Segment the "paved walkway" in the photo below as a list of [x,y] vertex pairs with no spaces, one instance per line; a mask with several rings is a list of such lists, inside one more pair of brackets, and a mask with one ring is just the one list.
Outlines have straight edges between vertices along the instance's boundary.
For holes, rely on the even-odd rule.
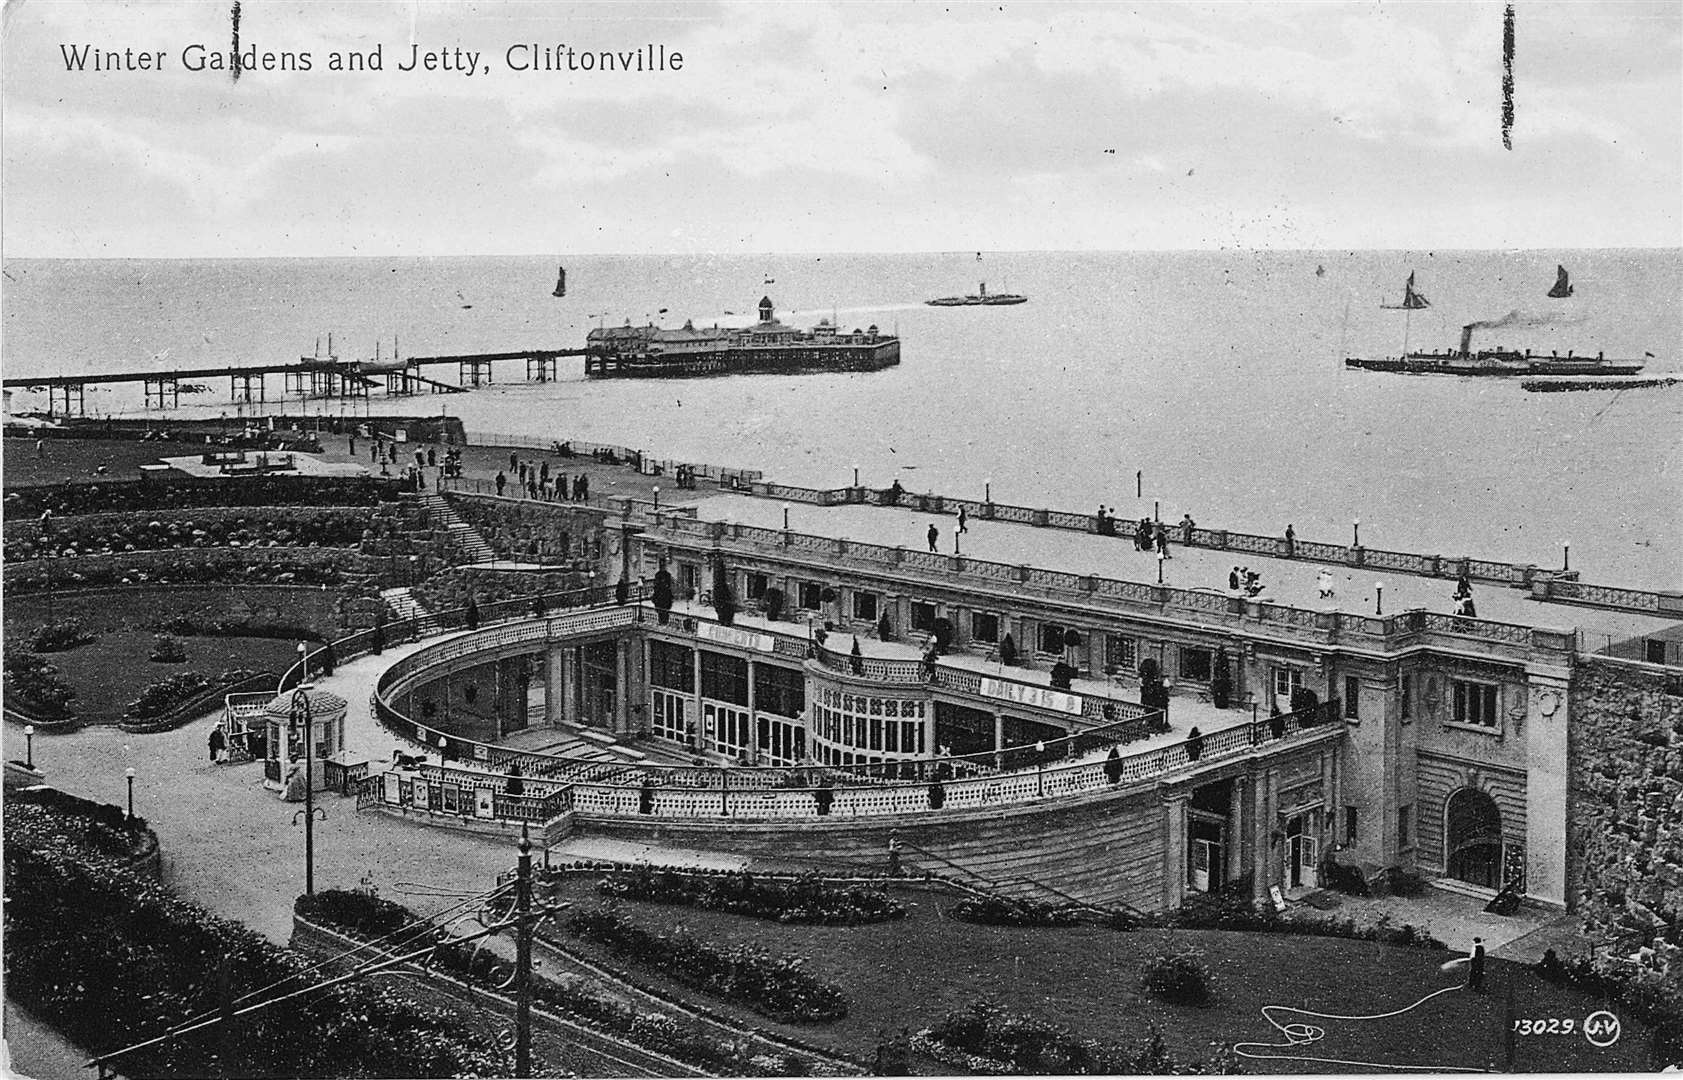
[[[280,943],[290,938],[293,899],[304,890],[303,828],[292,823],[301,806],[283,802],[262,786],[262,764],[212,765],[208,758],[207,738],[220,713],[207,715],[171,732],[140,736],[101,726],[34,739],[34,759],[50,785],[102,802],[125,805],[125,768],[135,768],[135,809],[160,835],[166,880],[177,892],[221,916],[241,921]],[[513,838],[479,836],[356,809],[354,801],[334,795],[317,796],[329,816],[315,828],[315,887],[356,888],[366,879],[385,896],[423,912],[447,905],[444,893],[474,894],[490,888],[496,875],[513,867],[516,854]],[[374,724],[366,704],[380,670],[420,646],[410,643],[347,663],[315,684],[348,699],[347,749],[370,758],[376,768],[390,761],[398,742]],[[729,868],[744,866],[744,858],[598,838],[573,838],[551,850],[552,859],[608,859]],[[23,757],[22,728],[4,724],[3,750],[7,757]]]
[[[1259,572],[1265,589],[1259,600],[1301,608],[1373,616],[1379,596],[1374,584],[1383,583],[1382,610],[1388,615],[1415,608],[1452,615],[1454,584],[1451,580],[1178,545],[1171,540],[1163,584],[1229,595],[1228,576],[1235,563]],[[959,541],[962,555],[980,560],[1155,584],[1158,564],[1155,554],[1136,550],[1131,539],[971,518]],[[938,526],[938,551],[953,554],[955,517],[896,508],[858,505],[826,507],[804,504],[790,507],[791,531],[925,551],[929,525]],[[1488,584],[1473,586],[1479,618],[1561,629],[1582,628],[1597,641],[1610,634],[1615,640],[1657,632],[1679,620],[1532,600],[1525,591]],[[779,500],[720,492],[696,503],[699,518],[781,530],[784,506]],[[1323,569],[1332,576],[1334,596],[1321,599],[1317,583]]]
[[1588,943],[1577,933],[1578,917],[1549,909],[1523,907],[1511,917],[1485,913],[1485,899],[1428,886],[1418,897],[1357,897],[1329,894],[1337,899],[1337,905],[1320,912],[1330,919],[1352,919],[1358,926],[1371,926],[1386,918],[1394,925],[1412,924],[1426,931],[1456,951],[1470,951],[1475,936],[1483,938],[1488,954],[1526,963],[1539,961],[1545,948],[1554,947],[1563,958],[1576,950],[1563,942],[1563,932],[1569,928],[1582,947]]

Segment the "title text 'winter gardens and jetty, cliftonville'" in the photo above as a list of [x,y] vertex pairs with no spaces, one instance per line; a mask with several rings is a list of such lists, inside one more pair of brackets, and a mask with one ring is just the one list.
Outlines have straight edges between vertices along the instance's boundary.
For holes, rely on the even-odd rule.
[[[334,72],[449,72],[463,75],[490,74],[491,64],[482,61],[485,52],[459,47],[425,49],[417,43],[395,47],[388,55],[381,43],[365,50],[336,50],[328,53],[324,63],[309,51],[265,51],[250,47],[237,52],[219,50],[194,42],[179,51],[179,66],[188,72],[325,71]],[[578,50],[563,44],[545,46],[534,43],[515,43],[502,50],[502,66],[513,72],[661,73],[681,71],[685,55],[655,43],[619,50]],[[59,44],[66,72],[114,73],[168,70],[172,50],[124,48],[110,49],[90,45]]]

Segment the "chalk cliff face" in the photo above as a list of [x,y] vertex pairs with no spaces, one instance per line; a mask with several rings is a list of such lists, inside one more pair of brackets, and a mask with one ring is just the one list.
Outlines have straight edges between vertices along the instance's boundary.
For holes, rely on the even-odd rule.
[[1575,904],[1596,936],[1650,925],[1655,917],[1670,923],[1683,908],[1683,677],[1592,660],[1579,666],[1573,680],[1570,737],[1569,866]]

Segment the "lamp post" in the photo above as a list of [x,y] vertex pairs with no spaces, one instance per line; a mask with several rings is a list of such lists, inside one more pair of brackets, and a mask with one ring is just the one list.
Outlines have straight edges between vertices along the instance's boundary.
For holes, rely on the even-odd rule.
[[437,741],[441,762],[441,766],[447,765],[447,750],[448,742],[447,737],[443,734],[439,734]]
[[1375,581],[1376,599],[1376,616],[1381,616],[1383,613],[1382,607],[1383,587],[1383,581]]
[[1359,518],[1353,518],[1352,522],[1353,530],[1353,547],[1360,547],[1359,530],[1360,526],[1360,522]]
[[860,486],[859,479],[860,472],[859,467],[856,465],[852,467],[853,477],[853,487],[857,488]]
[[26,739],[26,767],[33,770],[33,758],[32,749],[33,737],[35,729],[32,724],[24,726],[24,732]]
[[1157,552],[1157,583],[1161,586],[1164,582],[1164,568],[1165,556],[1163,552]]
[[304,683],[308,681],[309,677],[309,672],[308,668],[309,660],[307,643],[301,641],[298,645],[296,650],[299,657],[300,671],[299,682]]
[[658,513],[659,509],[660,489],[659,485],[654,485],[652,489],[653,501],[653,511]]
[[419,555],[411,555],[409,558],[409,579],[408,583],[411,588],[418,584],[419,572]]
[[135,818],[134,807],[134,784],[136,776],[136,771],[133,767],[129,767],[124,770],[127,784],[127,820],[132,822]]
[[790,511],[791,507],[788,503],[784,503],[782,507],[783,523],[782,527],[785,532],[789,531],[790,527]]
[[1570,540],[1562,540],[1563,550],[1563,564],[1562,569],[1563,573],[1570,570]]
[[1046,747],[1044,740],[1037,740],[1035,745],[1037,770],[1037,796],[1044,796],[1044,758]]
[[[315,818],[313,770],[313,710],[308,694],[312,684],[303,683],[294,691],[291,701],[289,726],[295,730],[302,723],[305,755],[305,808],[303,812],[305,833],[305,860],[306,894],[313,896],[313,860],[314,856],[313,827]],[[294,825],[298,821],[295,814]]]
[[991,478],[984,480],[984,503],[991,504]]

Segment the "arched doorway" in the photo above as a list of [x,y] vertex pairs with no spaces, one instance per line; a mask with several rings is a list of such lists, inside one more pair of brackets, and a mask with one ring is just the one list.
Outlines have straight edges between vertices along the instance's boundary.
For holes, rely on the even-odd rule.
[[1502,837],[1500,812],[1494,800],[1487,793],[1471,788],[1464,788],[1450,794],[1445,811],[1447,850],[1446,870],[1449,877],[1493,890],[1501,886],[1502,860]]

